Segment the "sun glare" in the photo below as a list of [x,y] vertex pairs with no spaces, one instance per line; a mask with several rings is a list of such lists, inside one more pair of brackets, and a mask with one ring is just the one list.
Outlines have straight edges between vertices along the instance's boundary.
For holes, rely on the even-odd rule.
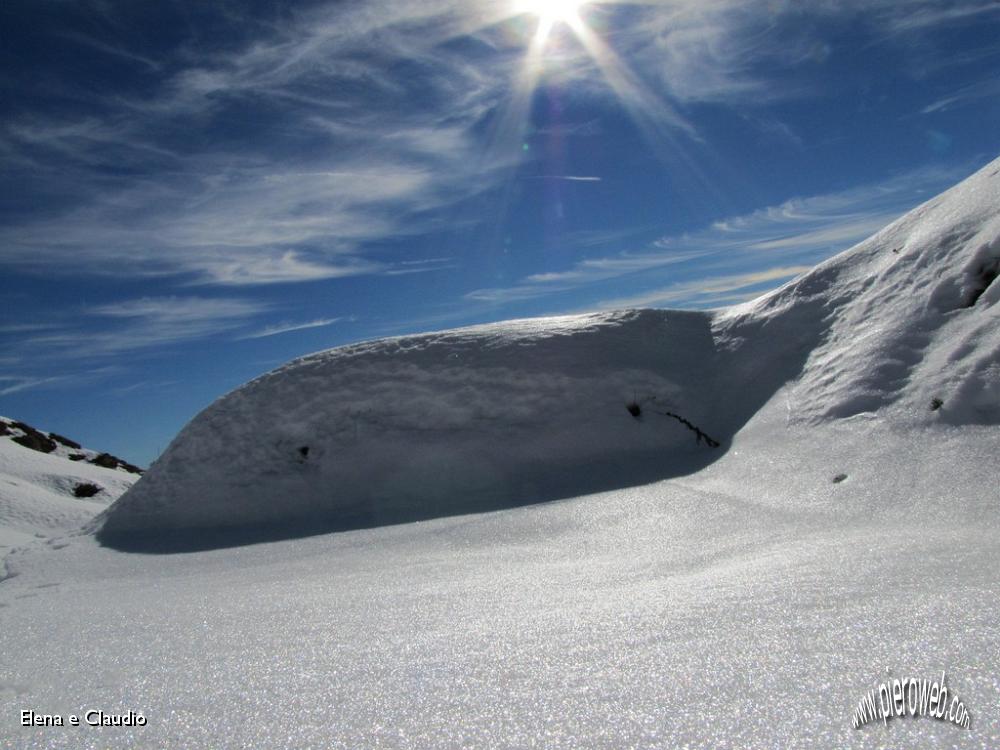
[[587,0],[519,0],[518,7],[519,12],[535,14],[543,24],[552,24],[556,22],[563,22],[571,25],[577,21],[580,8],[586,4]]
[[[690,159],[676,146],[675,135],[679,131],[697,139],[696,131],[669,101],[649,91],[641,78],[628,68],[611,47],[591,25],[596,19],[587,10],[629,2],[631,0],[509,0],[509,15],[538,21],[511,87],[510,96],[494,125],[490,138],[491,162],[501,163],[516,151],[527,150],[525,135],[531,115],[533,96],[545,72],[556,69],[568,60],[579,63],[583,56],[573,57],[581,50],[590,60],[621,103],[643,137],[666,164],[674,164],[679,160],[688,163]],[[556,44],[552,44],[553,31],[563,25],[569,32]],[[578,64],[576,74],[589,73],[589,66]],[[532,24],[519,24],[518,28],[528,31]]]

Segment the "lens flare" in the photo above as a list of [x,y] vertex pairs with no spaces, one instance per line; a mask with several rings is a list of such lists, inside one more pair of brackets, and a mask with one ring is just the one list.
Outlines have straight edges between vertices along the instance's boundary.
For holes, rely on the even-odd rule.
[[[639,73],[630,69],[592,25],[601,14],[597,12],[600,6],[630,5],[636,2],[653,0],[512,0],[507,10],[511,15],[537,19],[537,29],[528,44],[524,57],[512,82],[510,96],[493,125],[487,153],[490,165],[520,164],[519,152],[527,150],[524,138],[530,121],[533,96],[545,70],[564,63],[570,56],[565,45],[557,46],[550,44],[550,37],[557,26],[565,26],[569,32],[566,39],[575,39],[618,100],[656,157],[672,169],[684,167],[703,185],[710,184],[677,138],[682,134],[694,141],[701,141],[697,131],[669,99],[652,91]],[[498,209],[502,213],[510,199],[511,181]]]

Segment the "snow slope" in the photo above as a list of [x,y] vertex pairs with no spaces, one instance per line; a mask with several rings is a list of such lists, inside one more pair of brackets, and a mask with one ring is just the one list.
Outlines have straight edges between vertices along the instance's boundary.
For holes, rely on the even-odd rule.
[[[734,354],[718,369],[728,375],[731,390],[747,378],[775,378],[773,357],[787,357],[796,350],[807,358],[787,397],[791,419],[813,423],[879,411],[881,419],[915,425],[1000,423],[1000,328],[997,324],[1000,284],[991,283],[1000,269],[1000,160],[996,160],[956,187],[924,204],[852,249],[829,260],[801,278],[764,297],[724,313],[714,324],[715,337]],[[795,368],[777,368],[782,378]],[[775,353],[776,340],[785,342]],[[935,398],[943,403],[932,411]]]
[[[52,452],[44,453],[19,444],[14,440],[26,433],[11,419],[0,417],[4,434],[0,434],[0,576],[3,576],[2,559],[11,548],[42,538],[51,538],[78,531],[80,527],[122,495],[139,477],[123,469],[110,469],[88,463],[102,454],[94,451],[55,440]],[[80,485],[92,485],[96,493],[89,497],[77,497],[75,492]],[[51,433],[39,433],[46,439]]]
[[793,382],[784,395],[790,420],[816,422],[878,412],[882,421],[920,426],[1000,423],[1000,329],[997,312],[1000,285],[985,286],[1000,265],[1000,162],[994,162],[969,180],[904,217],[865,242],[756,302],[721,314],[648,310],[512,322],[359,344],[304,357],[259,378],[217,401],[188,425],[144,479],[110,510],[103,522],[103,539],[126,546],[142,531],[162,535],[163,531],[219,528],[286,525],[303,532],[372,525],[517,505],[686,474],[723,454],[705,441],[727,442],[785,383]]
[[[229,394],[192,421],[148,474],[103,516],[105,545],[89,534],[17,550],[7,558],[11,576],[0,584],[0,748],[632,748],[996,748],[1000,746],[1000,575],[995,285],[976,295],[997,255],[998,161],[868,241],[758,301],[714,315],[644,311],[514,323],[364,344],[300,359]],[[853,729],[850,721],[861,697],[887,678],[940,676],[973,714],[971,730],[920,717]],[[508,505],[519,507],[296,538],[259,525],[256,545],[222,547],[234,538],[205,536],[205,529],[323,514],[329,525],[301,526],[304,532]],[[143,712],[142,727],[19,727],[16,718],[24,708],[47,714]],[[151,536],[202,537],[201,551],[159,555]],[[723,444],[712,449],[670,411]],[[603,491],[527,505],[590,486]],[[490,472],[482,483],[462,465]]]

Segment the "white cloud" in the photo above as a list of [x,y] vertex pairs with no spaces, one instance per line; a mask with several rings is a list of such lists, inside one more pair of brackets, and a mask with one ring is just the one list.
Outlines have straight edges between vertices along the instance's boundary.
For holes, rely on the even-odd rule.
[[8,396],[19,392],[60,382],[66,380],[66,377],[61,376],[45,377],[12,377],[6,376],[0,378],[3,382],[11,382],[12,385],[0,386],[0,396]]
[[[269,26],[246,26],[256,34],[231,51],[197,54],[188,49],[168,62],[143,60],[174,72],[145,96],[96,98],[90,110],[104,112],[79,119],[32,116],[0,126],[0,153],[46,192],[60,194],[75,205],[43,218],[28,216],[0,231],[4,265],[21,270],[123,276],[184,275],[198,282],[228,285],[284,283],[390,271],[392,266],[366,258],[369,243],[425,232],[435,225],[434,211],[491,190],[503,178],[501,167],[523,157],[516,153],[485,161],[473,131],[483,117],[503,102],[522,47],[498,48],[485,66],[438,44],[457,35],[475,35],[509,11],[503,2],[487,2],[474,6],[439,1],[330,4],[292,14]],[[235,105],[252,104],[258,133],[251,141],[233,142],[226,121]],[[126,59],[132,53],[97,40],[76,36],[73,40]],[[190,131],[212,136],[188,141],[179,135]]]
[[603,178],[596,176],[559,175],[536,175],[527,177],[524,179],[534,179],[557,180],[567,181],[588,182],[601,182]]
[[344,319],[341,317],[332,318],[318,319],[312,321],[296,323],[284,323],[267,326],[257,331],[239,337],[239,340],[255,339],[269,337],[286,333],[315,328],[330,326]]
[[168,297],[146,297],[92,307],[88,310],[89,314],[103,317],[153,320],[161,322],[181,322],[223,320],[241,318],[256,314],[263,308],[260,304],[246,300],[236,299],[185,297],[170,296]]
[[61,358],[72,352],[74,358],[82,359],[115,355],[125,352],[166,346],[171,344],[214,336],[234,329],[268,309],[264,304],[242,299],[217,299],[194,297],[149,297],[98,306],[86,310],[82,327],[65,328],[56,333],[34,336],[24,340],[23,345]]
[[0,359],[9,372],[0,376],[0,395],[8,395],[33,388],[69,385],[76,387],[122,373],[126,369],[116,363],[125,355],[162,351],[174,345],[230,334],[254,319],[270,311],[270,305],[249,299],[184,296],[161,296],[137,298],[88,307],[78,311],[71,321],[46,323],[22,332],[35,334],[21,337],[11,346],[18,354]]
[[1000,4],[992,0],[911,0],[893,3],[889,0],[881,0],[882,9],[892,30],[898,32],[912,32],[941,26],[945,24],[954,24],[977,20],[985,16],[1000,16]]
[[[905,212],[963,176],[963,170],[927,168],[910,172],[876,183],[823,195],[794,199],[744,215],[723,219],[700,231],[683,235],[663,237],[642,250],[630,250],[602,257],[583,259],[565,270],[528,275],[512,286],[474,290],[466,295],[468,301],[501,304],[557,295],[626,276],[640,284],[654,284],[665,273],[699,274],[699,279],[739,271],[724,278],[739,279],[748,274],[772,273],[774,269],[803,269],[802,261],[814,263],[867,238]],[[655,299],[681,299],[671,292],[669,297],[660,296],[666,288],[685,294],[692,293],[702,281],[695,279],[692,287],[671,285],[634,297],[638,301],[651,293]]]
[[777,267],[757,272],[717,276],[676,283],[630,296],[604,300],[597,303],[596,309],[614,309],[685,304],[699,306],[724,304],[732,301],[758,296],[761,291],[750,291],[740,295],[735,293],[770,282],[788,280],[812,269],[811,265]]
[[842,218],[831,224],[814,229],[796,231],[789,235],[753,242],[747,245],[748,249],[763,250],[802,250],[807,248],[838,247],[846,248],[875,233],[898,217],[898,212],[876,213],[868,215]]
[[687,252],[668,252],[622,253],[617,256],[582,260],[568,271],[534,274],[525,278],[526,282],[532,284],[573,283],[588,283],[690,261],[706,255],[702,250]]
[[922,114],[930,114],[951,109],[957,106],[983,99],[990,99],[1000,97],[1000,82],[995,78],[990,78],[959,88],[949,96],[939,99],[920,110]]
[[61,32],[58,36],[121,59],[140,63],[155,71],[160,70],[162,66],[151,58],[124,48],[105,43],[81,33]]
[[[54,324],[46,323],[12,323],[10,324],[4,324],[0,325],[0,334],[23,333],[50,329],[55,327]],[[1,364],[3,359],[0,359]]]
[[[971,24],[1000,15],[1000,5],[994,0],[654,0],[642,4],[644,14],[641,30],[633,34],[634,52],[647,70],[656,72],[664,88],[678,100],[688,102],[717,102],[751,104],[812,96],[811,89],[797,82],[793,74],[799,67],[824,64],[833,52],[828,41],[817,31],[836,21],[851,25],[857,33],[867,33],[903,47],[914,45],[921,34],[948,24]],[[920,67],[937,64],[939,55],[932,49],[921,48]]]
[[[403,273],[397,263],[375,261],[372,248],[383,240],[423,234],[442,226],[444,211],[503,184],[522,154],[491,151],[486,124],[504,120],[530,35],[498,22],[511,14],[510,0],[374,0],[365,3],[319,3],[262,23],[237,18],[241,38],[207,52],[186,48],[156,59],[96,37],[71,34],[73,42],[141,66],[157,82],[144,94],[93,95],[86,117],[22,116],[0,125],[0,153],[17,177],[60,199],[44,216],[29,214],[0,230],[3,267],[24,271],[140,277],[179,275],[194,283],[227,285],[274,284],[358,275]],[[810,24],[786,28],[786,20],[842,18],[907,39],[938,23],[972,23],[995,14],[997,3],[976,0],[661,0],[631,6],[635,21],[614,38],[616,47],[637,69],[604,60],[603,67],[571,44],[551,74],[592,93],[602,72],[648,136],[662,143],[691,128],[674,103],[709,101],[741,104],[808,94],[779,72],[822,63],[829,52]],[[989,83],[928,105],[928,113],[992,92]],[[539,130],[589,136],[602,131],[599,120]],[[760,128],[793,143],[800,137],[779,121],[757,118]],[[597,175],[554,174],[551,179],[597,183]],[[254,127],[252,138],[239,131],[236,122]],[[670,121],[665,133],[649,123]]]

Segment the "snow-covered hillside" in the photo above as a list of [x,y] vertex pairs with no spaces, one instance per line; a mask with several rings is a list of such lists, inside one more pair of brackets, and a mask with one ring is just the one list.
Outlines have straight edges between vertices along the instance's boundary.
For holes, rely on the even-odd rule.
[[[509,323],[360,344],[299,359],[223,397],[189,424],[152,469],[82,534],[12,551],[0,590],[0,748],[25,748],[608,748],[782,749],[924,747],[993,750],[1000,746],[1000,617],[1000,543],[998,367],[1000,160],[868,240],[758,301],[716,313],[633,311]],[[940,678],[973,716],[970,730],[925,717],[852,727],[858,700],[887,678]],[[22,727],[16,719],[26,708],[47,715],[142,713],[143,726]]]
[[811,423],[869,414],[890,425],[993,424],[1000,422],[1000,285],[991,283],[1000,265],[1000,162],[994,162],[969,180],[904,217],[869,240],[756,302],[722,313],[643,310],[513,322],[358,344],[305,357],[259,378],[216,402],[187,426],[145,478],[102,518],[104,540],[127,545],[137,532],[185,531],[266,525],[272,534],[365,526],[526,504],[685,474],[718,458],[737,431],[787,383],[781,397],[790,421]]
[[0,416],[0,576],[3,576],[2,559],[11,548],[42,538],[51,538],[74,532],[126,491],[139,478],[135,468],[112,456],[88,449],[63,436],[41,431],[23,423]]
[[728,379],[727,394],[749,380],[795,380],[786,395],[790,419],[813,422],[878,412],[880,419],[913,425],[954,424],[1000,424],[1000,283],[993,283],[1000,269],[1000,163],[997,159],[964,182],[913,211],[854,248],[831,259],[799,279],[766,296],[722,314],[715,323],[715,337],[733,353],[718,369]]

